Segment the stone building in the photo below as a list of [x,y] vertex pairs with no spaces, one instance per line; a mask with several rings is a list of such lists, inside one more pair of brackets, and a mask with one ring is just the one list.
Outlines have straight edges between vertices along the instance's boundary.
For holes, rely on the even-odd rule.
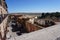
[[7,9],[7,5],[5,0],[0,0],[0,40],[5,40],[6,36],[7,24],[7,20],[8,18],[6,14],[8,13]]
[[5,0],[0,0],[0,14],[6,14],[8,12],[7,9],[7,5]]

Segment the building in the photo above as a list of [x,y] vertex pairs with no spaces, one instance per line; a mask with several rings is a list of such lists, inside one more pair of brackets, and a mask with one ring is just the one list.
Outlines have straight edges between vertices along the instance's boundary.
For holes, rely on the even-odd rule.
[[7,5],[5,0],[0,0],[0,14],[6,14],[8,12],[7,9]]
[[0,40],[5,40],[6,36],[6,32],[7,26],[7,18],[8,20],[7,13],[8,13],[7,9],[7,5],[5,0],[0,0]]

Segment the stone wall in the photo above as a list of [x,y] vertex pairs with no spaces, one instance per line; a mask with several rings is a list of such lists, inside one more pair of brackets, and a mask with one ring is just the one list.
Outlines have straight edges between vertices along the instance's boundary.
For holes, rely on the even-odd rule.
[[7,12],[0,4],[0,14],[7,14]]
[[46,28],[44,28],[44,29],[33,32],[20,36],[14,38],[17,40],[57,40],[58,37],[59,39],[60,40],[60,23],[57,23],[56,25]]
[[5,35],[5,31],[8,29],[6,29],[7,25],[8,15],[2,22],[0,25],[0,31],[2,39],[4,38],[6,34]]

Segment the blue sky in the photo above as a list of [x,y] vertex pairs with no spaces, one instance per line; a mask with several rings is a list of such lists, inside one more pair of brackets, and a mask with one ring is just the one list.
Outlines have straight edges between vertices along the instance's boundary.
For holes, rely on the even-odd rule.
[[56,12],[56,11],[60,12],[60,0],[6,0],[6,2],[8,6],[8,10],[10,13],[15,12]]

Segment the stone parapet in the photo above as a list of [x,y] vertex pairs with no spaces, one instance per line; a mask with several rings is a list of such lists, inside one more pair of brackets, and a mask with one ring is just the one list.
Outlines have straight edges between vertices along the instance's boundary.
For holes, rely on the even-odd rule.
[[7,25],[8,15],[2,22],[0,25],[0,31],[2,39],[4,38],[6,34],[5,35],[5,30],[8,30],[6,29]]

